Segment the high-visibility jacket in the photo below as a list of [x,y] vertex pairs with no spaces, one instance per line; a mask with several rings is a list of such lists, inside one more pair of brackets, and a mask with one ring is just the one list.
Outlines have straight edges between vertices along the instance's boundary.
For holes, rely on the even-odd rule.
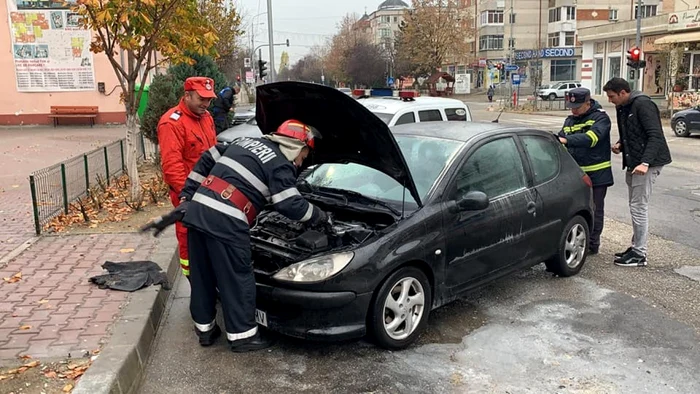
[[566,148],[582,169],[591,179],[594,186],[609,186],[613,184],[613,176],[611,166],[611,146],[610,139],[611,121],[608,115],[596,101],[591,99],[591,108],[585,113],[579,116],[570,115],[566,119],[559,135],[567,140]]
[[[240,244],[249,244],[249,228],[254,225],[255,215],[263,210],[268,204],[272,204],[272,208],[292,220],[303,222],[309,221],[314,222],[323,214],[320,209],[307,201],[296,188],[297,171],[293,164],[284,156],[277,143],[265,138],[250,138],[244,137],[234,140],[230,145],[218,144],[205,152],[189,176],[181,196],[191,201],[182,222],[188,227],[193,227],[224,242]],[[229,188],[226,193],[217,190],[215,183],[223,184]],[[216,182],[207,186],[212,177]]]

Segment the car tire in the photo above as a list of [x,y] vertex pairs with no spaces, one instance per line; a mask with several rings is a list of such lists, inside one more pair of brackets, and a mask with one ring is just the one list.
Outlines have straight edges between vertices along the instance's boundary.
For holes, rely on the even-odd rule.
[[559,241],[557,254],[544,262],[548,271],[562,277],[568,277],[573,276],[579,273],[585,263],[588,252],[587,248],[589,240],[589,227],[587,221],[581,216],[577,215],[568,222],[563,231]]
[[[429,280],[423,271],[413,266],[407,266],[396,271],[385,280],[375,294],[368,320],[371,335],[379,346],[392,350],[398,350],[406,348],[415,341],[427,325],[432,303],[432,292]],[[402,298],[404,286],[407,286],[407,294]],[[412,316],[409,324],[406,316]],[[399,313],[404,313],[400,317]]]
[[554,93],[550,93],[548,97],[549,100],[552,101],[556,100],[557,99],[557,95]]
[[678,118],[674,123],[672,127],[674,132],[676,136],[681,137],[687,137],[691,134],[690,133],[687,126],[686,120],[683,118]]

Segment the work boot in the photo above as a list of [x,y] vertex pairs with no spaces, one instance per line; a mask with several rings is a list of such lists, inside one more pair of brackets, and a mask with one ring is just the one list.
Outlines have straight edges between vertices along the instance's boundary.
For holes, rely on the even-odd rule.
[[268,338],[263,338],[259,332],[252,337],[244,339],[232,341],[229,341],[230,345],[231,351],[239,353],[254,351],[265,349],[273,345],[274,341]]
[[215,325],[213,329],[205,332],[200,331],[199,329],[195,328],[195,330],[199,339],[199,344],[204,347],[213,345],[218,337],[220,336],[222,332],[218,325]]

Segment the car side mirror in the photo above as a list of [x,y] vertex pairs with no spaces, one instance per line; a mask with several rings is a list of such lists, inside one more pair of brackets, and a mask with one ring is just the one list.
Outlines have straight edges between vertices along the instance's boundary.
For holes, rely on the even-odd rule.
[[467,193],[456,201],[456,205],[460,211],[477,211],[486,209],[489,205],[489,201],[488,197],[485,193],[478,191],[472,191]]

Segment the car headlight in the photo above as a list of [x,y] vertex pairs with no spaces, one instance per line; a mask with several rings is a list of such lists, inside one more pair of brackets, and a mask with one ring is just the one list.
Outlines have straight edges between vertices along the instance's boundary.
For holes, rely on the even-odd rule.
[[350,263],[354,256],[354,252],[346,252],[313,258],[293,264],[281,270],[273,276],[274,279],[286,282],[299,282],[308,283],[319,282],[327,279],[338,273]]

